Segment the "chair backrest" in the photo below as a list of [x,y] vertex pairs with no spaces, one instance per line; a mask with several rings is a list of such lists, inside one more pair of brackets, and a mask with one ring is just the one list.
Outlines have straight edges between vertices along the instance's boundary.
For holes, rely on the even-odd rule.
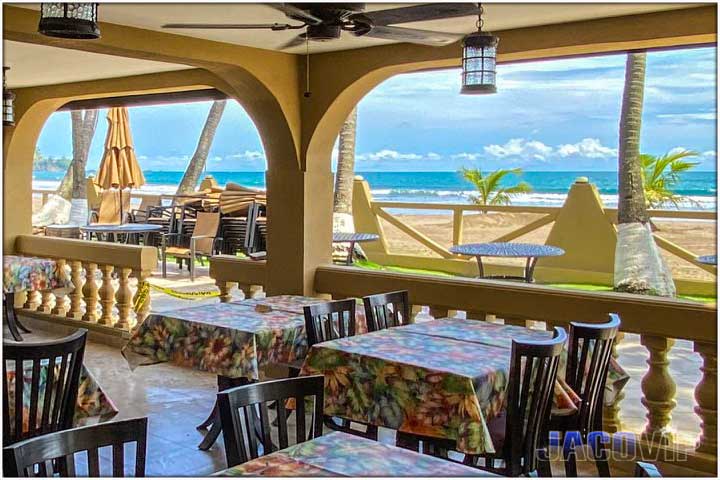
[[148,212],[152,207],[161,206],[161,201],[162,197],[159,195],[145,195],[141,198],[141,202],[138,208],[139,211]]
[[637,461],[635,468],[634,477],[662,477],[662,475],[654,464],[643,462]]
[[246,230],[243,247],[244,249],[244,253],[248,254],[253,253],[256,243],[255,239],[257,227],[257,221],[260,209],[260,203],[253,201],[248,209],[247,216]]
[[356,335],[356,320],[355,316],[356,302],[355,298],[346,300],[342,300],[316,304],[304,307],[304,311],[306,331],[308,342],[308,346],[327,341]]
[[81,329],[66,338],[46,342],[3,342],[3,445],[8,445],[15,442],[40,435],[72,427],[77,400],[80,374],[82,369],[87,330]]
[[506,464],[506,474],[513,476],[530,473],[536,470],[540,436],[547,433],[550,417],[550,412],[560,356],[568,336],[562,328],[555,327],[553,339],[545,341],[512,341],[511,360],[508,380],[506,430],[503,454]]
[[383,293],[368,296],[363,298],[366,319],[368,327],[368,331],[373,331],[410,324],[411,323],[411,314],[407,291],[395,291],[397,292]]
[[[4,448],[3,455],[5,476],[30,477],[34,476],[47,477],[56,475],[62,477],[88,476],[93,477],[125,477],[125,444],[135,443],[135,467],[132,475],[127,476],[141,477],[145,476],[147,425],[147,417],[115,422],[105,423],[56,432],[22,441]],[[112,471],[101,467],[100,459],[105,456],[100,449],[104,447],[110,447],[112,454]],[[87,455],[86,461],[76,462],[76,454],[80,457]],[[77,471],[86,468],[86,473]]]
[[[283,379],[251,384],[230,389],[218,393],[218,402],[228,468],[287,447],[291,444],[300,443],[322,435],[324,376],[318,375]],[[278,446],[272,442],[272,428],[268,410],[268,402],[275,402],[277,413],[277,432]],[[288,430],[288,421],[289,412],[286,403],[290,398],[293,402],[296,414],[296,425],[293,443],[290,438],[292,433]],[[306,424],[306,397],[315,403],[310,407],[312,412],[309,430]]]
[[124,192],[118,189],[107,189],[102,192],[100,205],[98,215],[98,223],[105,224],[118,224],[122,223],[120,201],[122,196],[122,214],[125,215],[130,211],[130,204],[131,196],[129,191]]
[[92,174],[86,178],[86,195],[88,207],[89,210],[94,210],[100,208],[101,196],[101,187],[95,183],[95,178]]
[[569,342],[565,378],[566,383],[579,395],[581,401],[578,426],[583,434],[601,428],[604,393],[609,364],[611,359],[613,345],[621,323],[619,317],[615,314],[610,314],[609,322],[602,324],[592,324],[571,322],[569,332]]
[[198,212],[195,226],[192,235],[206,235],[209,237],[196,240],[196,252],[203,254],[210,255],[214,254],[213,249],[214,240],[217,235],[220,223],[220,212]]

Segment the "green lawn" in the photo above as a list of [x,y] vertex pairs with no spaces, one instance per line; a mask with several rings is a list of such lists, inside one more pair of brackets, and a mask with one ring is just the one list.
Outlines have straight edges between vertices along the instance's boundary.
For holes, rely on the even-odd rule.
[[[446,277],[452,277],[455,276],[446,272],[408,268],[392,266],[383,266],[379,264],[365,260],[356,260],[355,266],[366,269],[373,270],[379,270],[419,274],[432,275]],[[613,290],[611,286],[606,285],[590,284],[560,283],[546,285],[564,289],[573,289],[587,291],[599,291],[610,292]],[[714,303],[718,300],[713,296],[687,295],[679,295],[678,298],[704,303]]]

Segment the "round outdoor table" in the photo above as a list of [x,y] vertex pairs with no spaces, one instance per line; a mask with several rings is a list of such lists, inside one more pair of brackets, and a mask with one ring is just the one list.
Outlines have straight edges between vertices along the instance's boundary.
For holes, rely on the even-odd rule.
[[81,226],[80,229],[85,235],[89,236],[94,233],[99,236],[103,235],[107,236],[112,235],[114,240],[117,234],[144,234],[144,243],[147,243],[147,235],[150,233],[154,233],[162,231],[163,225],[143,223],[127,223],[125,224],[93,224],[85,226]]
[[[521,280],[529,283],[533,283],[533,273],[538,258],[564,255],[565,251],[561,248],[547,245],[516,243],[505,243],[497,242],[493,243],[463,244],[452,247],[448,250],[452,253],[471,256],[475,256],[478,262],[479,274],[478,278]],[[524,276],[485,276],[482,257],[527,258]]]
[[713,265],[717,265],[717,255],[704,255],[706,256],[701,256],[697,257],[697,261],[704,264]]
[[349,243],[348,253],[346,261],[346,265],[352,265],[353,263],[354,249],[355,243],[374,241],[379,240],[379,235],[367,233],[346,233],[334,232],[332,243]]

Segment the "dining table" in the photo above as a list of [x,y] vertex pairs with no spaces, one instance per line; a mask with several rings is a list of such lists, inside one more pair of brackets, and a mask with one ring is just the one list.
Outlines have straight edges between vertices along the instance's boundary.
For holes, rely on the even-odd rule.
[[63,291],[68,292],[74,288],[69,274],[61,274],[59,264],[55,259],[17,255],[3,255],[3,318],[13,339],[17,341],[22,341],[21,330],[29,334],[29,330],[18,321],[14,307],[16,294],[21,292],[46,291]]
[[[308,350],[303,307],[326,301],[320,298],[290,295],[275,296],[184,308],[149,315],[132,333],[122,352],[131,369],[144,365],[166,362],[193,369],[213,373],[218,376],[218,386],[220,390],[264,379],[266,368],[275,365],[299,369]],[[210,428],[199,448],[206,450],[212,446],[220,432],[216,404],[207,419],[197,428]],[[358,333],[368,332],[363,309],[359,302],[356,314],[356,329]]]
[[[539,258],[561,256],[565,254],[564,250],[556,246],[526,243],[506,242],[489,242],[487,243],[476,243],[455,245],[448,250],[452,253],[469,256],[475,256],[477,261],[479,274],[477,278],[509,280],[520,280],[532,284],[534,280],[534,270]],[[486,275],[482,257],[511,258],[525,258],[526,261],[522,276],[504,275]]]
[[446,460],[341,432],[332,432],[229,468],[216,473],[212,476],[231,477],[249,476],[256,477],[446,477],[497,477],[495,474]]
[[[489,422],[504,414],[510,362],[512,340],[546,340],[552,336],[552,332],[510,325],[456,318],[442,318],[330,341],[314,345],[304,361],[300,375],[322,374],[325,378],[324,411],[326,415],[391,429],[404,433],[455,441],[459,452],[470,454],[490,454],[499,452],[490,435]],[[564,357],[561,362],[553,396],[553,410],[557,413],[572,413],[578,409],[580,398],[563,382]],[[606,389],[612,392],[623,388],[629,377],[615,361],[609,370]]]

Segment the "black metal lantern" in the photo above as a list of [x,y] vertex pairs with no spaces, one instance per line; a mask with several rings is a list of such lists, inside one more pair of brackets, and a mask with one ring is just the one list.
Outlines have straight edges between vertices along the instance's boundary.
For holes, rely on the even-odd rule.
[[6,83],[6,73],[11,67],[3,67],[3,112],[2,110],[3,124],[5,126],[14,126],[14,101],[16,97],[15,93],[8,89]]
[[97,19],[98,3],[41,3],[41,14],[38,29],[39,33],[49,36],[70,39],[96,39],[100,37],[100,33],[97,23]]
[[461,94],[485,94],[496,93],[496,55],[499,38],[488,32],[482,32],[483,22],[482,18],[483,8],[480,4],[477,25],[478,31],[467,35],[463,41],[462,72],[462,85]]

